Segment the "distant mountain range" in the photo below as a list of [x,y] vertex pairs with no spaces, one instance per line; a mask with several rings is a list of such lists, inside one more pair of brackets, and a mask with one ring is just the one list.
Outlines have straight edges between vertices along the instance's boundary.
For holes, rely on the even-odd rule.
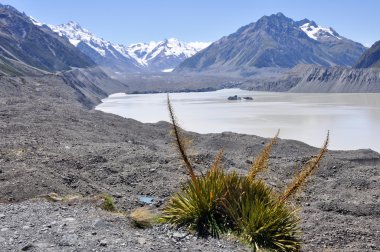
[[[132,44],[128,46],[119,44],[115,44],[104,39],[96,36],[87,30],[83,28],[76,22],[71,21],[66,24],[56,26],[50,25],[48,26],[60,36],[67,38],[72,44],[98,64],[106,68],[111,69],[115,72],[159,72],[164,71],[169,72],[177,66],[184,60],[192,56],[209,45],[211,43],[199,42],[185,43],[173,38],[156,42]],[[37,23],[36,19],[32,19]]]
[[182,62],[176,71],[194,71],[198,72],[209,71],[241,71],[242,69],[263,68],[291,68],[299,64],[314,64],[322,66],[353,66],[358,59],[366,49],[363,45],[348,39],[340,35],[331,28],[324,28],[320,26],[313,21],[306,19],[299,21],[295,21],[280,13],[268,16],[261,17],[258,21],[242,27],[234,33],[219,40],[213,43],[207,48]]
[[[56,80],[70,89],[82,103],[90,107],[100,99],[114,92],[159,92],[194,90],[211,90],[228,87],[237,87],[260,90],[306,92],[380,92],[380,41],[367,50],[360,44],[343,37],[332,28],[325,28],[307,19],[295,21],[280,13],[263,17],[256,22],[243,27],[236,32],[211,44],[202,42],[184,43],[174,39],[168,39],[158,42],[140,43],[127,46],[115,44],[95,36],[75,22],[70,22],[66,25],[50,26],[43,24],[10,6],[0,4],[0,76],[47,76],[46,79]],[[157,72],[171,71],[174,67],[175,71],[171,74],[157,74]],[[59,92],[53,91],[55,95],[59,97]]]

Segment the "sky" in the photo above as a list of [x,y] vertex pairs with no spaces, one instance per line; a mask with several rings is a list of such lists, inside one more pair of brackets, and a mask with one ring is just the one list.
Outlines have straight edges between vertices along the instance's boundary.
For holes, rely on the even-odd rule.
[[212,42],[232,33],[242,26],[254,22],[262,16],[281,12],[295,20],[306,18],[314,21],[324,27],[332,27],[341,35],[370,47],[375,41],[380,40],[380,0],[259,0],[141,0],[31,0],[0,0],[1,4],[8,4],[44,23],[56,25],[73,20],[96,35],[112,42],[128,45],[132,43],[155,41],[173,37],[185,42],[198,41],[207,41]]

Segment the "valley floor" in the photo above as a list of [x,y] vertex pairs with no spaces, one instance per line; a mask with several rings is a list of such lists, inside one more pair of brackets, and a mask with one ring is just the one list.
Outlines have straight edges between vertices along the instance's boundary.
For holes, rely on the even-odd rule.
[[[142,205],[138,198],[142,195],[148,195],[154,198],[153,208],[162,207],[169,195],[177,190],[186,178],[185,170],[174,152],[168,123],[146,124],[93,110],[85,110],[72,103],[59,103],[49,98],[29,100],[14,97],[1,99],[0,116],[0,241],[2,248],[10,251],[24,249],[34,251],[60,250],[64,251],[79,250],[85,246],[101,251],[123,250],[122,243],[127,244],[124,251],[142,250],[147,252],[151,248],[160,248],[172,251],[197,251],[206,249],[210,251],[234,251],[245,248],[230,242],[189,238],[179,239],[171,237],[173,232],[185,232],[168,230],[163,226],[142,231],[134,229],[122,218],[87,205],[64,206],[59,203],[49,203],[43,200],[30,200],[39,196],[54,193],[61,195],[73,194],[92,195],[106,193],[114,196],[118,208],[128,212]],[[295,203],[301,210],[304,251],[334,250],[339,251],[378,251],[380,247],[380,154],[370,150],[330,151],[318,171]],[[223,162],[227,170],[235,170],[241,173],[247,172],[250,162],[268,140],[260,137],[232,133],[210,134],[203,135],[188,132],[192,142],[191,157],[198,173],[205,171],[219,149],[223,147],[226,153]],[[281,139],[274,149],[270,160],[271,169],[262,176],[278,190],[282,189],[298,168],[319,150],[300,142]],[[94,227],[99,222],[100,227]]]

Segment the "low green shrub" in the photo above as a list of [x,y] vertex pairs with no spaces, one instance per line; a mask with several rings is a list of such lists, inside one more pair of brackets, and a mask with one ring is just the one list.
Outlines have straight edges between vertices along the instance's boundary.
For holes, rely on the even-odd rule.
[[118,211],[117,210],[113,197],[109,195],[105,194],[103,195],[101,195],[101,197],[103,201],[100,207],[104,210],[112,212]]

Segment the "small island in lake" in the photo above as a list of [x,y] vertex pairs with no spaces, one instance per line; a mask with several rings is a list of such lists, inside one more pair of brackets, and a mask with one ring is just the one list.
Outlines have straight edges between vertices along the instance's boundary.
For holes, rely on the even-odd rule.
[[229,96],[228,99],[229,100],[243,100],[241,99],[248,100],[253,100],[253,98],[251,97],[246,96],[248,97],[240,97],[236,95],[233,96]]

